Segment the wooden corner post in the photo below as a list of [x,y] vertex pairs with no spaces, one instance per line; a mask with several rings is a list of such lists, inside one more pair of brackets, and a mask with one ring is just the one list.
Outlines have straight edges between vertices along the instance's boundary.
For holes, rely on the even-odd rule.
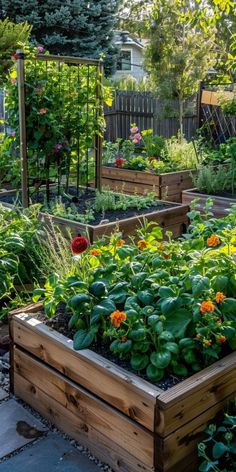
[[[103,143],[103,139],[102,134],[100,129],[99,133],[96,133],[95,140],[95,173],[96,171],[95,178],[95,187],[99,190],[101,190],[101,171],[102,161]],[[103,112],[103,100],[102,96],[103,92],[102,90],[104,71],[104,67],[103,62],[104,61],[100,60],[98,66],[98,80],[96,93],[97,103],[97,111],[98,129],[101,125],[101,120]]]
[[17,50],[17,68],[18,90],[19,114],[20,145],[21,171],[21,179],[22,201],[22,206],[25,208],[29,206],[28,187],[27,157],[26,127],[25,114],[25,82],[24,59],[24,54],[22,50]]

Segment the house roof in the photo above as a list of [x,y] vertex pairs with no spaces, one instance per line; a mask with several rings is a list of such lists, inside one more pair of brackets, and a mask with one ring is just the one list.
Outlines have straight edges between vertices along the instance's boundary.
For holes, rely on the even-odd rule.
[[118,30],[115,31],[115,36],[114,38],[115,44],[124,45],[132,45],[142,49],[144,48],[144,44],[142,44],[141,40],[137,40],[136,38],[132,37],[128,31]]

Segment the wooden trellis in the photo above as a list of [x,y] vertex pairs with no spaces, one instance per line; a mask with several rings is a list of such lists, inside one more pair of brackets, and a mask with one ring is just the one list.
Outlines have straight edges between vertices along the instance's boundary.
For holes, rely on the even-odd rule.
[[[219,101],[219,96],[222,95],[222,92],[214,90],[215,91],[200,89],[199,112],[199,126],[202,130],[205,136],[211,139],[212,143],[217,146],[223,142],[228,138],[236,136],[236,116],[228,116],[224,114],[221,108]],[[223,93],[226,98],[233,96],[233,92],[225,90]]]
[[[45,141],[45,155],[43,159],[37,156],[37,148],[34,153],[34,164],[32,168],[32,158],[29,152],[29,143],[33,130],[29,131],[29,121],[28,116],[31,109],[31,90],[27,74],[29,75],[26,65],[27,59],[22,51],[17,51],[17,73],[19,108],[20,148],[22,184],[22,205],[27,208],[31,196],[32,186],[36,182],[39,188],[42,182],[46,191],[46,199],[49,203],[49,188],[52,183],[57,185],[57,195],[60,196],[61,192],[65,190],[69,193],[71,179],[75,185],[77,195],[82,187],[89,187],[89,168],[90,164],[94,165],[94,173],[95,187],[101,189],[101,171],[103,132],[103,113],[102,92],[103,64],[100,60],[71,57],[47,55],[40,54],[34,59],[35,71],[31,69],[31,74],[39,74],[36,64],[44,64],[42,80],[42,71],[40,78],[46,88],[50,80],[50,68],[54,63],[58,74],[53,85],[54,90],[58,91],[58,106],[59,112],[57,116],[59,129],[61,111],[61,121],[66,110],[65,122],[68,136],[68,147],[73,148],[73,152],[64,152],[62,166],[62,159],[61,144],[57,144],[52,151],[48,153],[46,137],[44,138],[41,128],[35,130]],[[67,67],[68,84],[62,83],[63,71]],[[73,107],[74,113],[73,118],[70,114],[71,97],[74,97]],[[65,99],[65,87],[67,87],[70,101],[68,106]],[[77,163],[71,167],[71,156],[77,156]],[[45,136],[50,133],[50,121],[47,122]],[[70,129],[70,120],[73,121],[73,133]],[[51,154],[56,153],[55,147],[57,146],[57,155],[52,158]],[[55,169],[52,177],[52,166],[51,160]],[[41,148],[41,156],[43,152]],[[83,162],[81,157],[83,154]]]

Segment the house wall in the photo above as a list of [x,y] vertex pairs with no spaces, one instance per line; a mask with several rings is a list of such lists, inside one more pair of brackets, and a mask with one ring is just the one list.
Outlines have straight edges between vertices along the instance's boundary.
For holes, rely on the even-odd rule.
[[131,69],[129,72],[128,70],[124,71],[117,70],[113,76],[111,77],[116,80],[123,78],[131,75],[137,79],[139,79],[143,78],[146,74],[143,68],[142,69],[143,59],[143,49],[139,48],[132,44],[122,44],[121,47],[122,50],[131,50],[131,62],[132,64]]

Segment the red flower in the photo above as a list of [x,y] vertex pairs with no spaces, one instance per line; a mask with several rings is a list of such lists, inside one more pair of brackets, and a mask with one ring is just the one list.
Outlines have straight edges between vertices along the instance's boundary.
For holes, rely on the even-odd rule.
[[122,167],[125,161],[125,159],[121,158],[119,158],[119,157],[115,159],[115,163],[116,167]]
[[85,237],[81,236],[78,236],[74,238],[71,243],[71,249],[74,254],[80,254],[86,250],[88,246],[88,241]]

